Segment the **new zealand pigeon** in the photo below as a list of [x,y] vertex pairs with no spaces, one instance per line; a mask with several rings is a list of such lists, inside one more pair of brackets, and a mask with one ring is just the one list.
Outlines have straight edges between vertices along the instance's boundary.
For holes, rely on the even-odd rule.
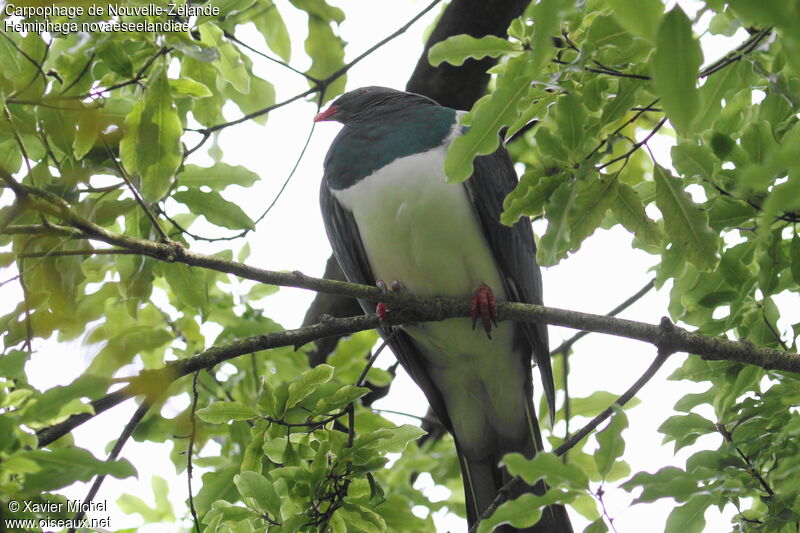
[[[333,252],[349,281],[372,285],[380,280],[397,281],[410,293],[428,296],[473,297],[474,317],[405,326],[390,336],[382,331],[396,357],[424,393],[437,416],[454,437],[461,466],[469,525],[474,524],[510,476],[498,463],[505,453],[518,452],[530,457],[543,447],[532,400],[532,357],[538,366],[551,414],[555,399],[546,325],[502,322],[488,336],[496,300],[542,304],[542,284],[531,226],[526,220],[507,228],[499,222],[503,200],[518,181],[506,149],[476,158],[473,175],[463,184],[447,183],[443,167],[449,143],[464,131],[457,121],[460,113],[419,95],[381,87],[365,87],[346,93],[315,117],[314,121],[338,121],[344,125],[327,152],[320,195],[322,214]],[[564,507],[552,505],[534,527],[522,531],[556,533],[572,532]],[[480,317],[487,332],[474,329],[476,319]],[[523,492],[543,492],[543,486],[525,488]],[[371,312],[366,302],[361,303],[366,312]],[[507,526],[503,531],[518,531]]]

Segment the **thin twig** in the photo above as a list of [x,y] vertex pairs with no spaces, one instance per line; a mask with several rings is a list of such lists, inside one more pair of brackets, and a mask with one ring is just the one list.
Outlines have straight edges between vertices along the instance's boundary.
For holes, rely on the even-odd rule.
[[[611,317],[616,316],[637,301],[655,287],[655,279],[652,279],[635,293],[606,314]],[[556,348],[551,351],[551,355],[553,355],[567,351],[579,340],[591,332],[586,331],[579,331],[571,337],[563,342]]]
[[149,219],[152,225],[160,237],[161,242],[169,243],[171,240],[167,235],[161,226],[156,217],[130,179],[127,173],[111,149],[104,135],[100,135],[101,139],[109,157],[112,161],[121,177],[124,181],[137,202]]
[[79,100],[94,99],[101,96],[106,93],[134,84],[137,84],[144,78],[147,71],[154,62],[160,57],[169,53],[173,49],[169,47],[161,47],[154,55],[149,58],[136,74],[133,78],[110,86],[106,88],[101,88],[82,95],[70,96],[64,96],[63,99],[75,99]]
[[[303,159],[315,129],[316,123],[313,122],[303,146],[290,172],[284,181],[278,192],[270,204],[261,215],[254,220],[254,226],[257,226],[267,215],[276,204],[296,172]],[[230,241],[244,237],[252,231],[251,229],[245,229],[232,236],[218,237],[206,237],[191,232],[184,228],[172,218],[166,214],[163,208],[156,206],[156,208],[179,232],[188,236],[195,240],[209,242]]]
[[[117,459],[122,449],[136,428],[142,420],[152,404],[151,400],[145,399],[135,412],[123,429],[108,457],[107,462],[113,461]],[[98,492],[107,474],[101,474],[96,477],[89,491],[84,499],[82,507],[76,514],[74,520],[75,523],[80,523],[86,513],[83,509],[89,508],[89,504],[91,503]],[[74,533],[77,528],[71,527],[67,533]]]
[[31,86],[40,75],[41,75],[44,84],[47,85],[47,78],[42,68],[42,64],[38,62],[29,55],[12,40],[4,31],[0,31],[0,35],[6,39],[16,51],[32,64],[36,67],[37,71],[32,79],[22,88],[9,95],[9,100],[13,98],[16,94],[21,94]]
[[320,80],[308,74],[293,67],[286,62],[271,56],[256,49],[238,39],[237,37],[226,30],[224,30],[223,35],[227,38],[261,57],[277,64],[289,70],[306,78],[306,79],[315,83],[319,83]]
[[663,126],[667,122],[667,117],[663,117],[657,124],[648,134],[643,140],[637,143],[626,153],[600,165],[594,168],[599,171],[613,164],[622,160],[626,161],[641,147],[647,144],[647,143]]
[[24,259],[21,258],[19,262],[19,275],[18,279],[23,295],[25,317],[26,339],[24,345],[28,351],[32,351],[32,343],[34,334],[32,325],[30,299],[28,288],[24,278]]
[[773,27],[767,27],[751,36],[734,50],[725,55],[724,57],[701,69],[698,77],[703,78],[715,73],[733,63],[738,61],[751,52],[759,45],[761,41],[771,33]]
[[[749,457],[742,451],[740,447],[736,446],[735,448],[740,457],[743,461],[748,471],[761,486],[767,494],[769,496],[774,496],[775,492],[759,472]],[[717,429],[724,439],[729,444],[733,444],[733,440],[731,432],[721,423],[716,424]]]
[[90,55],[86,63],[78,75],[65,87],[61,91],[62,94],[64,94],[70,89],[77,84],[88,71],[90,67],[96,56],[96,52],[93,51]]
[[88,248],[90,249],[68,250],[58,250],[38,252],[24,252],[17,254],[17,257],[22,258],[62,257],[63,256],[80,256],[103,255],[141,255],[133,250],[119,248],[97,249]]
[[195,527],[196,533],[200,533],[199,519],[195,508],[192,483],[193,471],[193,463],[192,461],[193,451],[196,435],[196,412],[199,396],[197,388],[197,384],[199,371],[195,371],[193,376],[192,387],[192,403],[190,416],[191,424],[191,428],[187,452],[187,477],[189,500],[189,506]]

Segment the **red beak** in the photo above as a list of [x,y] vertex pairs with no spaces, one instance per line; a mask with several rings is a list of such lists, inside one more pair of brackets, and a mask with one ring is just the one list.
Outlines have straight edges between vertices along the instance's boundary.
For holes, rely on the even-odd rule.
[[315,122],[334,120],[333,117],[337,112],[338,110],[335,106],[331,106],[323,111],[322,111],[315,116],[313,120]]

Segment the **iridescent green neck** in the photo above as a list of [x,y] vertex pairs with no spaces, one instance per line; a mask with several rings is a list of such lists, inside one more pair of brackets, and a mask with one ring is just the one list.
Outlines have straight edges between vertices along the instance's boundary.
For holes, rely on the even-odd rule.
[[395,110],[387,114],[349,122],[345,125],[332,144],[325,161],[324,167],[328,188],[339,190],[348,188],[396,159],[431,150],[441,145],[449,134],[456,120],[454,109],[434,105]]

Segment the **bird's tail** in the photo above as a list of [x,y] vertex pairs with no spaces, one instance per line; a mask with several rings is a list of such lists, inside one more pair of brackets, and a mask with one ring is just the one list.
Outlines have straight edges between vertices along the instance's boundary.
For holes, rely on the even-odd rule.
[[[499,442],[494,452],[481,459],[470,458],[459,451],[459,458],[465,491],[468,522],[470,529],[496,497],[500,488],[512,479],[506,469],[498,466],[504,454],[513,451],[518,451],[529,457],[533,457],[537,450],[542,450],[542,442],[537,423],[532,410],[528,409],[529,431],[524,431],[531,436],[521,443]],[[565,508],[561,505],[553,505],[544,509],[541,519],[531,527],[519,529],[506,525],[494,530],[499,533],[572,533],[573,530]],[[507,499],[512,500],[526,493],[543,494],[547,488],[542,481],[533,486],[522,483],[516,484],[516,488]]]

